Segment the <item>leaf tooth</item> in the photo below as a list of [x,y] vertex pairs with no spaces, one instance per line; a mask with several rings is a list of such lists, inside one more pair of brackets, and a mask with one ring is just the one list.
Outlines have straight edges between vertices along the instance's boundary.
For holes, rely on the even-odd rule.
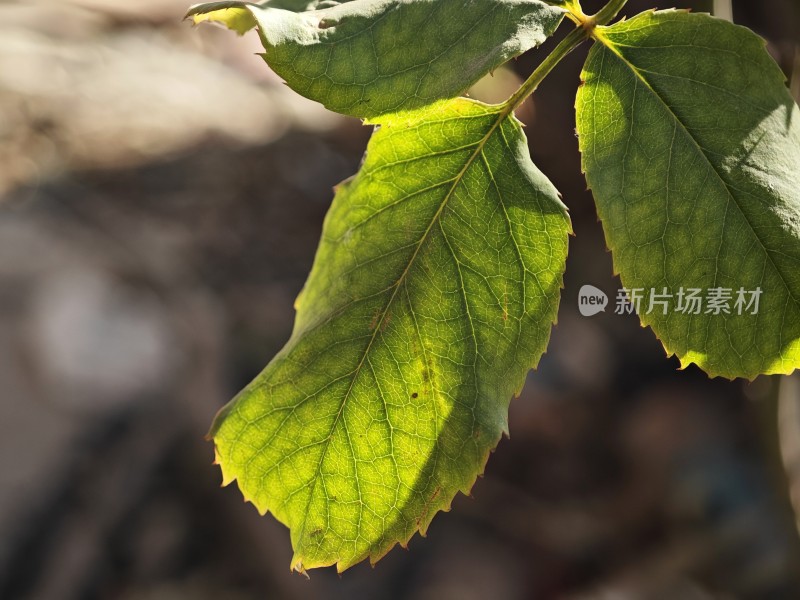
[[267,507],[260,505],[257,501],[253,501],[251,502],[258,512],[261,517],[265,516],[269,512]]
[[232,483],[236,480],[236,476],[230,472],[230,471],[226,466],[219,453],[215,445],[215,457],[214,464],[220,467],[222,478],[221,487],[226,487]]
[[345,562],[340,559],[338,559],[336,563],[336,570],[338,575],[342,573],[359,562],[364,559],[360,559],[357,561],[349,561]]
[[240,491],[242,494],[243,500],[245,504],[250,504],[256,509],[260,516],[264,516],[267,514],[268,510],[266,506],[262,506],[255,498],[245,493],[241,486],[239,486]]
[[311,579],[303,563],[303,559],[299,555],[295,554],[292,559],[290,565],[290,572],[295,572],[300,574],[306,577],[306,579]]

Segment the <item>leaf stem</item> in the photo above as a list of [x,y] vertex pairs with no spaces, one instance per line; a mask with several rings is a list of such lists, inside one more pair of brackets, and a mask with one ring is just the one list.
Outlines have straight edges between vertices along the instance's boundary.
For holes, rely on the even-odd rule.
[[557,64],[589,36],[589,32],[583,26],[574,28],[543,61],[520,87],[505,103],[507,114],[519,107],[538,87],[541,82],[552,70]]
[[610,0],[596,15],[588,16],[583,13],[578,3],[568,3],[569,16],[577,25],[540,64],[520,87],[504,104],[505,108],[504,114],[508,114],[516,109],[537,89],[539,85],[558,63],[591,35],[596,26],[608,24],[626,4],[628,0]]
[[732,4],[731,0],[714,0],[713,5],[713,14],[717,17],[728,21],[733,23],[733,15]]
[[604,26],[611,22],[618,14],[626,4],[628,0],[610,0],[603,8],[590,18],[593,26]]

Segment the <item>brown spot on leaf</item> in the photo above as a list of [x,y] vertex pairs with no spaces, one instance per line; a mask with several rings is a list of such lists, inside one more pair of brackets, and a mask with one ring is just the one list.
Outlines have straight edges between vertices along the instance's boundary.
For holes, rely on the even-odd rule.
[[380,312],[379,310],[375,310],[371,321],[369,326],[370,330],[374,330],[378,323],[380,318]]
[[385,332],[385,331],[388,326],[390,321],[391,321],[392,315],[391,311],[387,311],[381,323],[381,332]]

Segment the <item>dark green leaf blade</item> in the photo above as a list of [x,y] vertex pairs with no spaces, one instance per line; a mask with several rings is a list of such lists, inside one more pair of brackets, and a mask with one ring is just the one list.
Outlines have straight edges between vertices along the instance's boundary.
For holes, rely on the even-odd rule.
[[[677,354],[684,366],[695,363],[713,376],[752,378],[762,373],[788,373],[800,366],[800,194],[796,179],[800,170],[800,111],[785,86],[783,75],[764,49],[764,42],[749,30],[705,15],[676,11],[646,12],[628,21],[597,30],[597,42],[586,61],[576,105],[584,171],[595,198],[615,267],[626,288],[674,295],[666,315],[661,306],[641,306],[640,320],[653,328],[669,353]],[[698,315],[676,311],[680,290],[701,290],[706,302]],[[726,290],[729,314],[716,314],[708,300],[714,289]],[[741,289],[748,304],[760,288],[758,312],[736,304]]]
[[252,14],[252,27],[257,23],[267,62],[299,94],[320,102],[333,111],[359,117],[368,117],[425,106],[438,100],[457,96],[502,63],[543,42],[556,28],[565,14],[564,9],[535,0],[355,0],[328,8],[300,13],[241,2],[204,4],[193,7],[188,14],[197,22],[211,18],[226,24],[241,33],[245,10]]
[[508,404],[544,351],[556,315],[566,257],[569,219],[554,187],[531,162],[520,124],[502,108],[458,98],[407,114],[383,118],[369,145],[363,167],[354,178],[340,185],[326,221],[313,269],[297,304],[297,317],[291,339],[264,371],[220,413],[211,431],[225,484],[237,479],[243,494],[263,512],[270,511],[290,528],[295,555],[292,567],[302,569],[335,564],[342,570],[368,557],[374,562],[398,542],[405,543],[418,530],[424,532],[436,512],[448,508],[457,491],[468,492],[506,427]]

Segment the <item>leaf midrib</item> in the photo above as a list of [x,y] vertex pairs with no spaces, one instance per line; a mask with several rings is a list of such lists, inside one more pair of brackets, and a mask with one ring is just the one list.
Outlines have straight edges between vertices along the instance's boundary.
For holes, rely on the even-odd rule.
[[[393,286],[393,290],[378,320],[376,320],[372,335],[362,355],[358,365],[352,373],[352,378],[349,386],[343,397],[336,415],[330,429],[330,433],[321,452],[305,512],[303,521],[298,538],[298,542],[304,538],[309,513],[308,508],[313,498],[320,476],[321,468],[349,397],[365,363],[385,319],[396,297],[401,286],[406,279],[417,258],[422,247],[429,237],[431,232],[439,221],[442,214],[450,199],[475,161],[481,154],[488,141],[513,110],[513,105],[505,104],[499,112],[496,119],[487,132],[479,142],[461,170],[455,177],[451,186],[421,237],[405,268]],[[360,485],[356,474],[355,481],[360,495]]]

